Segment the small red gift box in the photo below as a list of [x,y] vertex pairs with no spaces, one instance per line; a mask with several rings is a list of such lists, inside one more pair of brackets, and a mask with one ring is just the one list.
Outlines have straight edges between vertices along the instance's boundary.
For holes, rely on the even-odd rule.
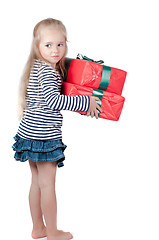
[[94,62],[90,61],[92,60],[82,60],[76,59],[66,58],[65,65],[67,73],[66,75],[67,75],[65,80],[68,82],[82,86],[85,86],[93,88],[102,90],[120,95],[122,94],[122,92],[127,73],[127,72],[116,68],[110,67]]
[[[116,121],[119,120],[120,115],[122,110],[125,99],[125,98],[121,96],[116,94],[94,89],[87,87],[77,85],[66,82],[63,82],[63,94],[65,95],[74,96],[79,95],[92,96],[96,96],[101,100],[97,102],[101,107],[103,111],[104,112],[98,114],[100,118],[102,118]],[[79,112],[78,110],[79,113],[86,114],[86,112]]]

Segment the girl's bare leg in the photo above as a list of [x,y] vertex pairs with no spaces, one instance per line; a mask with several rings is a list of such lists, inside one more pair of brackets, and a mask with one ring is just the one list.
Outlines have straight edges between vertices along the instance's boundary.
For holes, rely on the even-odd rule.
[[36,163],[33,162],[29,160],[29,162],[32,174],[32,181],[29,194],[29,200],[31,215],[33,224],[32,237],[33,238],[35,239],[38,238],[46,237],[46,228],[43,221],[43,217],[41,207],[41,194],[38,181],[38,172],[37,168]]
[[67,240],[72,239],[72,235],[69,233],[57,230],[57,205],[56,198],[55,185],[56,175],[57,163],[53,162],[39,163],[41,162],[37,163],[38,174],[39,184],[41,192],[41,205],[42,211],[44,215],[46,225],[47,233],[47,240]]

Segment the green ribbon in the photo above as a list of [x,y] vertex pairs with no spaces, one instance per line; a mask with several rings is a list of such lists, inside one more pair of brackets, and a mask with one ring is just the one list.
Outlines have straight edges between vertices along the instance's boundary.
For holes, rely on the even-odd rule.
[[83,56],[82,54],[78,54],[77,57],[77,59],[81,59],[93,62],[101,64],[105,62],[102,60],[100,60],[96,61],[87,57],[88,56]]
[[93,93],[92,96],[98,97],[101,101],[103,97],[103,91],[101,90],[93,89]]
[[101,80],[98,90],[99,89],[106,91],[108,87],[110,80],[111,72],[111,68],[107,66],[103,65],[103,68]]
[[[91,95],[97,97],[101,100],[100,101],[96,101],[96,102],[101,108],[101,104],[103,96],[103,91],[98,89],[97,91],[97,89],[93,89],[93,94]],[[100,112],[97,108],[98,116],[99,118]]]

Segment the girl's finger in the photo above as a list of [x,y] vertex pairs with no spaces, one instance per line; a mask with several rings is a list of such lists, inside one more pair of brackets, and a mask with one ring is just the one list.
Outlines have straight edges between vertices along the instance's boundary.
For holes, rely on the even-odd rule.
[[95,116],[97,120],[98,118],[98,113],[96,109],[95,110]]
[[92,111],[91,114],[91,118],[95,117],[94,116],[94,111]]
[[99,101],[101,100],[97,97],[93,97],[95,96],[92,97],[97,101]]
[[101,112],[103,112],[102,108],[97,104],[97,107],[96,108]]
[[87,114],[87,116],[90,116],[90,111],[88,111]]

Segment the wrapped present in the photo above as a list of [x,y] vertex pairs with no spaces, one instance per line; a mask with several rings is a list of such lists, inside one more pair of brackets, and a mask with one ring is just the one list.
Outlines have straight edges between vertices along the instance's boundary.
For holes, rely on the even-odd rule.
[[[98,90],[87,87],[77,85],[66,82],[63,82],[63,94],[66,95],[73,96],[80,95],[91,96],[95,96],[99,98],[101,100],[96,102],[101,106],[101,107],[103,111],[102,113],[100,112],[98,112],[98,116],[101,118],[112,120],[116,121],[119,120],[120,115],[122,110],[125,99],[125,98],[119,95],[112,93],[107,92],[102,90]],[[82,112],[78,111],[79,113],[86,114],[86,112]]]
[[66,58],[65,64],[66,70],[66,72],[65,81],[82,86],[92,87],[90,88],[102,90],[120,95],[122,94],[122,92],[127,73],[128,72],[119,69],[103,65],[100,64],[104,62],[102,60],[98,61],[95,61],[84,56],[80,55],[84,59],[76,59]]

